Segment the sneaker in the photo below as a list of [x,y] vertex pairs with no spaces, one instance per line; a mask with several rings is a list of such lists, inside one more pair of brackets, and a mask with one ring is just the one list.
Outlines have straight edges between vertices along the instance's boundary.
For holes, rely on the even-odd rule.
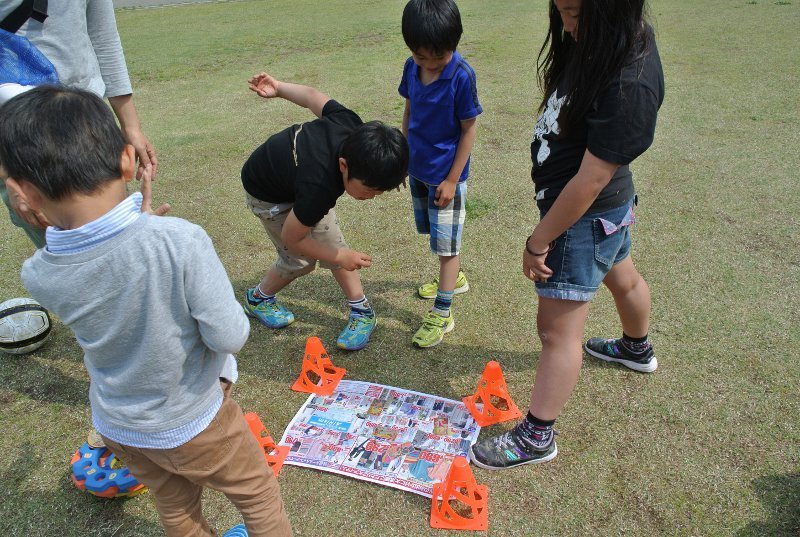
[[[421,285],[418,289],[418,294],[420,298],[427,299],[435,299],[438,291],[439,278],[437,277],[432,281]],[[469,290],[469,284],[463,271],[459,271],[454,291],[454,295],[465,293]]]
[[445,333],[451,332],[454,328],[454,320],[452,310],[448,317],[444,317],[430,310],[426,315],[421,326],[412,338],[412,344],[419,348],[425,348],[432,347],[439,344],[443,339]]
[[623,346],[620,339],[591,338],[585,344],[584,349],[590,355],[605,361],[616,362],[636,371],[648,373],[656,370],[658,365],[652,346],[647,351],[643,356],[634,355]]
[[470,451],[470,457],[473,463],[482,468],[490,470],[499,470],[527,464],[533,464],[547,462],[555,458],[558,452],[555,438],[551,441],[548,447],[542,450],[537,450],[527,442],[519,437],[515,428],[503,434],[487,438],[474,444]]
[[295,321],[294,314],[277,302],[270,303],[263,299],[254,296],[255,287],[247,290],[245,300],[243,306],[245,311],[250,317],[254,317],[263,324],[268,327],[276,329],[285,327]]
[[374,315],[370,316],[351,311],[347,325],[338,336],[337,345],[341,349],[353,351],[363,349],[368,343],[371,335],[377,325],[377,319]]

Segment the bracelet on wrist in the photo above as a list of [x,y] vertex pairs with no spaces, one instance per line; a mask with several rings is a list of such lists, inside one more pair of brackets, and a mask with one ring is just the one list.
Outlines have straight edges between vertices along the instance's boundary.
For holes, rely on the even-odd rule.
[[552,251],[555,247],[555,241],[553,241],[549,244],[547,249],[543,252],[537,253],[531,250],[528,244],[532,236],[531,234],[526,240],[525,245],[525,249],[527,253],[533,256],[538,257],[543,256],[547,254]]

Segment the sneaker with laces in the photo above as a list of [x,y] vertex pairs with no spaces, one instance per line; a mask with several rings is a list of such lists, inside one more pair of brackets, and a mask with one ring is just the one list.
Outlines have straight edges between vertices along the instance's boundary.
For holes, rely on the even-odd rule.
[[357,312],[351,311],[349,316],[348,323],[338,336],[337,345],[341,349],[353,351],[363,349],[368,343],[371,335],[377,325],[377,319],[374,314],[371,316]]
[[516,427],[508,432],[492,437],[485,438],[471,446],[470,457],[473,463],[482,468],[490,470],[499,470],[527,464],[533,464],[547,462],[555,458],[558,452],[554,437],[547,447],[541,450],[535,448],[518,435]]
[[417,331],[412,339],[412,343],[415,347],[422,348],[427,348],[437,345],[443,340],[444,334],[451,332],[454,328],[454,318],[451,310],[449,317],[444,317],[432,311],[428,312],[425,317],[422,325]]
[[247,289],[245,300],[243,306],[246,313],[251,317],[255,318],[263,324],[268,327],[276,329],[285,327],[295,321],[294,314],[277,302],[269,302],[254,295],[255,288]]
[[631,369],[641,372],[649,373],[655,371],[658,365],[653,349],[652,344],[646,352],[641,355],[634,354],[624,347],[620,339],[591,338],[585,344],[584,349],[590,355],[606,361],[619,363]]
[[[438,291],[439,278],[437,277],[432,281],[421,285],[418,289],[418,294],[420,298],[427,299],[435,299]],[[459,271],[454,291],[454,295],[465,293],[470,289],[469,284],[463,271]]]

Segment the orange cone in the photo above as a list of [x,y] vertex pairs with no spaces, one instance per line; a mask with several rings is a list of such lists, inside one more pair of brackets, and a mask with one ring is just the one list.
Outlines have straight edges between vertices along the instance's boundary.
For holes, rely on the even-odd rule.
[[[462,400],[479,426],[483,427],[521,417],[522,414],[511,398],[508,392],[503,374],[500,365],[497,361],[489,361],[485,368],[474,395],[465,397]],[[478,404],[482,404],[482,409],[478,409]]]
[[463,457],[457,457],[453,460],[445,482],[434,484],[433,489],[430,522],[430,527],[445,529],[476,530],[488,530],[488,488],[484,485],[477,485],[467,460]]
[[268,465],[273,471],[275,476],[277,477],[286,457],[289,453],[290,447],[277,445],[257,414],[253,412],[249,412],[243,415],[252,433],[264,451],[265,459]]
[[318,395],[331,395],[346,372],[345,368],[334,367],[329,356],[318,337],[308,337],[300,376],[291,387],[295,391],[311,393]]

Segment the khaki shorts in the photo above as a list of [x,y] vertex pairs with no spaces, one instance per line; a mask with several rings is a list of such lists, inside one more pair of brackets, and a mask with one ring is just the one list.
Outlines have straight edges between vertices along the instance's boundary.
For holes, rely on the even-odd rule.
[[[290,252],[281,239],[281,232],[286,219],[294,204],[290,203],[284,203],[276,204],[259,200],[246,193],[246,202],[248,207],[261,222],[276,249],[278,257],[273,265],[282,278],[293,279],[314,270],[317,260],[298,256]],[[335,212],[332,208],[311,230],[311,237],[320,243],[337,249],[348,248],[338,224],[338,220]],[[321,267],[333,270],[340,267],[319,260]]]

